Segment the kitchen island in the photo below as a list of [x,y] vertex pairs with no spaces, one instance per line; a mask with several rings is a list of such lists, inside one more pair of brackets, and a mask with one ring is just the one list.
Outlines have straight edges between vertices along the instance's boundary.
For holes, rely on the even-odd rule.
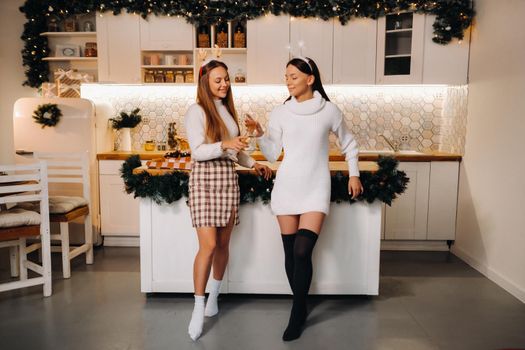
[[[311,289],[311,294],[350,294],[377,295],[379,282],[379,260],[382,214],[382,202],[376,201],[370,204],[364,202],[348,203],[331,203],[330,214],[327,218],[314,252],[314,272]],[[189,209],[184,198],[169,204],[158,204],[149,198],[140,198],[140,207],[141,292],[193,292],[193,260],[198,248],[197,236],[191,224]],[[269,205],[258,202],[240,205],[240,223],[233,231],[230,248],[230,260],[222,285],[222,293],[234,293],[286,294],[290,292],[284,269],[284,258],[279,228],[276,218],[272,214]],[[374,170],[375,163],[361,162],[359,170]],[[331,171],[341,170],[345,162],[331,162]],[[250,170],[239,167],[239,172],[246,172]]]

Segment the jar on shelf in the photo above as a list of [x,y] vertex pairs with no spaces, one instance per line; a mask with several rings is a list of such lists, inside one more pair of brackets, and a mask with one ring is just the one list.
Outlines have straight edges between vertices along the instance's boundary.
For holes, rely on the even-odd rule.
[[155,79],[154,72],[150,70],[146,70],[144,76],[144,82],[147,83],[154,83],[155,81]]
[[241,22],[238,22],[238,23],[235,29],[234,36],[234,45],[232,45],[236,48],[245,48],[246,46],[246,36],[244,28]]
[[161,83],[165,82],[165,78],[164,73],[162,70],[157,70],[154,77],[154,82],[157,83]]
[[184,76],[183,71],[179,71],[181,70],[175,72],[175,83],[184,83]]
[[216,29],[216,43],[219,47],[223,48],[227,48],[228,46],[228,29],[226,23],[219,23]]
[[234,80],[235,83],[244,83],[246,82],[246,78],[245,73],[241,70],[243,69],[238,69],[235,75]]
[[144,143],[144,147],[145,151],[154,151],[156,146],[154,141],[152,140],[148,140]]
[[204,25],[203,25],[198,28],[198,37],[197,35],[198,40],[197,41],[198,43],[197,47],[200,48],[207,48],[211,47],[210,40],[210,36],[208,27]]
[[175,76],[173,71],[169,70],[165,72],[165,82],[168,83],[174,83],[175,81]]
[[194,75],[193,70],[189,70],[185,72],[184,79],[186,83],[193,83],[194,81]]

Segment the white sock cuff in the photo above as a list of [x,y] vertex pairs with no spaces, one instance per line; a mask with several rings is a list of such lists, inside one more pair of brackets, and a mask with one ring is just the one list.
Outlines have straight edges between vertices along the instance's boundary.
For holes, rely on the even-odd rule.
[[205,296],[194,295],[196,305],[197,304],[204,304],[205,300]]
[[213,278],[212,277],[209,283],[210,291],[210,292],[214,292],[217,293],[220,291],[220,287],[222,282],[222,280],[217,280]]

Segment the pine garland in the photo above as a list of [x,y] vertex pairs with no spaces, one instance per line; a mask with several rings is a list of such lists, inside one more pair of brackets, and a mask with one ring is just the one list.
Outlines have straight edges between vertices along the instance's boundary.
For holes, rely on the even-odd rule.
[[253,19],[269,13],[276,15],[286,14],[296,17],[316,17],[326,20],[336,17],[344,25],[353,18],[376,18],[392,13],[409,10],[419,13],[432,14],[437,16],[433,25],[434,33],[433,41],[440,44],[446,44],[454,38],[462,39],[466,28],[470,26],[474,16],[472,0],[325,0],[315,1],[293,0],[253,0],[249,1],[231,0],[73,0],[27,0],[19,10],[24,13],[27,19],[22,37],[25,43],[22,52],[23,64],[26,69],[26,78],[23,85],[37,88],[49,79],[49,66],[43,59],[49,55],[48,40],[39,34],[47,30],[47,19],[51,17],[61,20],[74,15],[87,14],[95,12],[111,12],[116,15],[125,12],[139,14],[145,19],[152,14],[159,16],[183,16],[190,23],[196,25],[207,25],[216,24],[222,21],[247,20]]
[[[354,200],[348,195],[348,176],[338,172],[331,177],[331,201],[337,203],[346,202],[353,203],[357,201],[365,201],[369,203],[379,200],[389,205],[400,194],[404,192],[409,181],[405,172],[397,170],[398,162],[394,157],[380,156],[378,162],[379,169],[374,172],[361,171],[360,178],[365,192]],[[177,171],[163,175],[151,175],[145,171],[138,174],[133,174],[133,169],[142,165],[138,155],[132,155],[124,163],[121,169],[121,176],[124,180],[126,192],[141,198],[151,198],[156,204],[171,203],[184,197],[188,198],[188,186],[189,176],[187,172]],[[254,202],[260,200],[265,204],[269,204],[271,191],[273,187],[273,179],[267,181],[262,177],[251,174],[239,174],[239,181],[241,204]]]
[[54,127],[59,122],[62,115],[62,111],[58,108],[57,104],[43,104],[38,106],[34,112],[32,117],[35,121],[37,123],[42,125],[42,129],[46,127],[46,126],[50,127]]

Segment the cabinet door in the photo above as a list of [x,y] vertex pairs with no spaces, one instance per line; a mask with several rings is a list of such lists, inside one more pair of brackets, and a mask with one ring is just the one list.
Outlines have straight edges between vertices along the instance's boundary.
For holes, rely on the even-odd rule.
[[456,227],[456,215],[458,191],[459,162],[431,162],[429,196],[429,205],[427,233],[427,239],[432,240],[454,240]]
[[128,194],[125,192],[123,180],[119,175],[100,175],[100,199],[101,221],[101,231],[102,235],[119,236],[139,236],[139,200],[134,198],[132,194]]
[[375,84],[376,64],[376,49],[377,21],[372,19],[354,18],[345,25],[341,25],[340,21],[334,21],[333,74],[333,83],[338,84]]
[[140,45],[142,50],[193,50],[194,46],[194,37],[193,26],[181,18],[163,16],[159,17],[155,16],[150,16],[145,20],[140,18]]
[[322,83],[332,83],[333,55],[333,28],[334,30],[333,20],[326,21],[304,18],[294,18],[290,23],[290,43],[293,54],[311,58],[316,62],[321,74]]
[[409,12],[405,13],[395,14],[379,17],[378,22],[376,78],[378,84],[401,84],[406,83],[413,84],[422,82],[422,74],[424,43],[425,17],[424,15]]
[[140,53],[139,16],[137,15],[123,13],[116,16],[108,13],[104,13],[96,18],[97,25],[98,59],[98,74],[100,82],[133,83],[140,83]]
[[423,240],[427,239],[428,191],[429,185],[430,163],[418,162],[400,162],[399,169],[405,171],[410,180],[407,187],[406,191],[393,201],[392,206],[386,206],[385,223],[385,240]]
[[288,46],[290,42],[290,23],[289,16],[276,16],[270,15],[247,21],[247,81],[251,84],[284,84],[285,65],[289,59]]
[[470,40],[470,30],[466,31],[464,38],[460,43],[456,38],[446,45],[437,44],[432,41],[433,35],[433,26],[436,16],[432,15],[427,15],[425,21],[425,35],[424,52],[423,75],[423,83],[428,84],[466,84],[468,77],[469,44]]

